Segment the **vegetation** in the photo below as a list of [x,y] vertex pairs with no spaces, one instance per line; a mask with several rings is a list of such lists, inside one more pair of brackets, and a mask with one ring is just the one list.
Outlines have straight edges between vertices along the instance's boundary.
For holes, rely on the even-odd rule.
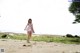
[[[62,43],[69,44],[80,44],[80,37],[77,35],[73,36],[70,34],[65,35],[67,36],[58,36],[54,35],[56,36],[52,35],[54,36],[50,35],[46,35],[34,36],[33,34],[32,40],[35,41],[41,42],[39,41],[52,42]],[[27,39],[27,35],[23,34],[18,34],[14,35],[16,34],[12,35],[8,35],[8,33],[6,39],[11,39],[22,40],[26,40]],[[2,35],[0,35],[0,39],[2,39],[2,36],[1,38]],[[70,35],[70,36],[69,37],[69,35]]]
[[72,2],[69,8],[70,13],[72,13],[75,17],[75,19],[73,23],[80,23],[80,2]]
[[32,38],[34,39],[32,40],[36,41],[40,41],[51,42],[56,42],[60,43],[73,44],[80,44],[80,38],[73,37],[75,38],[67,37],[61,37],[63,36],[59,37],[49,36],[37,36]]
[[66,37],[75,37],[73,35],[69,34],[67,34]]

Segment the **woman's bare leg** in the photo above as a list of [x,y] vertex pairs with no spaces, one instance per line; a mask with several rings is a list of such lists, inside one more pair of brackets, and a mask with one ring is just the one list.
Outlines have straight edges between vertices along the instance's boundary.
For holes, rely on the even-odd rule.
[[32,34],[30,31],[28,34],[28,37],[27,42],[30,43],[30,41]]

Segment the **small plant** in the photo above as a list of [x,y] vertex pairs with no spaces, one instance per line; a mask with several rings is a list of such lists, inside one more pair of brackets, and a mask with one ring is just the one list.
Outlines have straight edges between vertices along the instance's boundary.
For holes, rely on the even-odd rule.
[[80,36],[76,35],[73,37],[80,38],[78,37]]
[[69,34],[67,34],[66,37],[75,37],[73,35]]
[[61,36],[64,37],[66,36]]
[[0,37],[2,38],[6,38],[8,36],[5,34]]

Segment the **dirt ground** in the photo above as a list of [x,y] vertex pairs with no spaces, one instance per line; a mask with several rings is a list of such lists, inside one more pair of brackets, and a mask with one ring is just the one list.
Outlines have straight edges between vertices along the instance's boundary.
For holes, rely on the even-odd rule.
[[[57,43],[52,42],[52,43],[43,42],[39,42],[31,41],[30,45],[31,44],[29,47],[27,42],[26,44],[26,40],[16,40],[6,39],[8,40],[4,39],[6,40],[0,39],[0,49],[3,48],[4,49],[4,53],[80,53],[80,45],[73,44],[69,44]],[[25,44],[28,46],[23,46]]]

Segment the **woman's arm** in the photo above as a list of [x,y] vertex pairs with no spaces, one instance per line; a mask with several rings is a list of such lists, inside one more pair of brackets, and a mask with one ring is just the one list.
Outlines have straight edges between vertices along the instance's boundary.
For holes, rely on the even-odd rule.
[[33,27],[33,23],[32,25],[32,30],[34,34],[35,32]]

